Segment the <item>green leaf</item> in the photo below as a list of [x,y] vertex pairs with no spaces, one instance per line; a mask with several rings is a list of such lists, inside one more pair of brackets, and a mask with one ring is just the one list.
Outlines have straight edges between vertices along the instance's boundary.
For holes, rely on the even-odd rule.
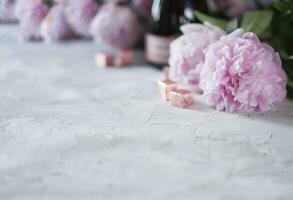
[[225,29],[228,33],[232,32],[238,28],[238,21],[236,18],[234,19],[230,21],[229,21],[225,28]]
[[54,4],[54,1],[52,0],[44,0],[42,1],[50,7]]
[[293,83],[292,79],[288,78],[287,87],[287,97],[291,99],[292,101],[293,99]]
[[288,60],[293,60],[293,55],[289,56],[286,56],[285,59]]
[[261,36],[267,29],[270,25],[273,17],[273,12],[268,10],[263,10],[265,11],[253,11],[247,12],[244,16],[241,24],[241,28],[242,28],[247,32],[253,32],[259,36]]
[[286,2],[289,6],[290,10],[293,11],[293,1],[291,0],[283,0],[286,1]]
[[203,23],[203,22],[207,22],[211,23],[211,24],[219,27],[225,29],[227,25],[229,22],[229,21],[214,17],[209,16],[203,13],[198,11],[194,11],[195,16]]
[[288,78],[287,87],[287,97],[293,100],[293,61],[291,60],[284,59],[282,60],[283,62],[283,67],[286,73]]
[[279,53],[281,58],[285,60],[287,60],[292,61],[293,59],[293,55],[289,56],[287,52],[286,51],[281,49],[282,50],[278,50]]
[[293,88],[293,81],[290,79],[289,78],[287,83],[289,87]]
[[273,3],[273,5],[278,11],[283,13],[288,11],[290,9],[288,3],[284,2],[280,0],[276,1]]

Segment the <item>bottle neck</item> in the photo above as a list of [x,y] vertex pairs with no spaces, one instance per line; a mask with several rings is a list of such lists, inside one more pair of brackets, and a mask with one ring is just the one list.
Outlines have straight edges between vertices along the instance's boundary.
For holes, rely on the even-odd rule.
[[188,23],[194,23],[201,22],[195,17],[194,12],[196,10],[206,13],[208,9],[207,8],[207,1],[205,0],[184,0],[184,14],[185,22]]
[[180,24],[179,18],[180,16],[180,0],[154,0],[152,10],[152,22],[151,20],[152,33],[157,34],[164,36],[168,36],[172,35],[177,32],[178,32]]

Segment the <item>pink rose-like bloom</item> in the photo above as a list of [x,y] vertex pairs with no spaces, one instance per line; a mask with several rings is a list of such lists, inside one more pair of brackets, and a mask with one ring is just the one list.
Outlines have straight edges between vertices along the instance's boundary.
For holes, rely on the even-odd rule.
[[184,89],[189,89],[195,92],[199,92],[198,86],[199,80],[199,76],[201,69],[202,64],[204,61],[204,50],[207,46],[216,41],[221,37],[225,35],[225,32],[221,29],[207,23],[203,24],[191,24],[183,25],[181,28],[183,35],[173,41],[170,46],[170,55],[169,60],[170,70],[169,75],[171,80],[178,82]]
[[151,11],[153,0],[133,0],[132,3],[132,5],[137,14],[141,17],[147,19],[150,17]]
[[45,42],[49,43],[58,41],[64,39],[70,38],[74,36],[74,33],[71,28],[68,24],[66,20],[64,8],[64,6],[60,5],[57,4],[51,8],[48,14],[43,21],[40,29],[41,35]]
[[106,0],[106,2],[113,3],[127,3],[127,0]]
[[66,3],[66,7],[65,11],[68,22],[74,31],[76,33],[80,36],[84,37],[88,37],[90,36],[89,29],[90,24],[92,20],[95,16],[98,11],[99,6],[96,2],[95,0],[70,0]]
[[266,44],[260,42],[257,36],[253,33],[245,33],[240,28],[227,36],[225,36],[207,48],[205,54],[205,61],[200,76],[200,87],[203,91],[203,97],[210,106],[214,106],[218,110],[224,110],[228,112],[239,111],[252,112],[250,111],[263,112],[270,110],[274,104],[282,101],[286,95],[286,86],[287,78],[282,66],[280,58],[273,48]]
[[90,30],[92,35],[97,42],[105,43],[115,47],[125,49],[133,47],[140,37],[142,32],[141,26],[135,14],[131,8],[127,6],[114,3],[107,3],[102,6],[95,18],[93,20],[91,24]]
[[0,23],[9,23],[16,22],[16,18],[14,14],[14,12],[15,0],[0,0]]
[[18,0],[15,9],[15,14],[20,23],[21,35],[23,39],[28,40],[34,40],[39,39],[41,38],[40,33],[40,25],[43,20],[47,14],[49,10],[48,6],[41,0]]
[[208,3],[209,9],[213,12],[223,12],[226,16],[231,17],[240,17],[247,11],[251,10],[256,9],[257,5],[256,6],[255,0],[209,0]]

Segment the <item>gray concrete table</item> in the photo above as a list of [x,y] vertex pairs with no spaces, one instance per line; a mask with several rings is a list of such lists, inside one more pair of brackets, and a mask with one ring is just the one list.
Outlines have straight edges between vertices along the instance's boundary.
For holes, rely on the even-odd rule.
[[[85,200],[102,199],[148,200],[152,199],[167,200],[177,199],[224,200],[244,200],[249,199],[262,200],[293,200],[293,103],[287,100],[271,112],[264,114],[233,114],[218,112],[206,107],[199,102],[189,109],[180,109],[170,106],[161,100],[157,94],[156,80],[161,79],[161,73],[140,62],[131,67],[122,69],[99,69],[93,65],[92,56],[100,47],[89,41],[79,41],[55,45],[47,45],[40,43],[21,43],[16,39],[16,26],[0,26],[0,200],[51,200],[78,199]],[[141,60],[142,53],[136,52],[137,61]]]

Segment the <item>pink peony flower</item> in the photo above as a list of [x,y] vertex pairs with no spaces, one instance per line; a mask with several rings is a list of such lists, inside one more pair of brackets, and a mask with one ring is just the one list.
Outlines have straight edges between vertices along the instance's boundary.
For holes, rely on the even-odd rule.
[[246,11],[255,9],[257,5],[256,6],[255,0],[212,0],[208,1],[209,10],[210,10],[213,12],[223,12],[226,16],[231,17],[241,17]]
[[98,11],[99,6],[96,2],[96,0],[71,0],[66,3],[66,7],[65,11],[68,22],[74,31],[80,36],[84,37],[88,37],[90,36],[89,29],[90,24],[93,18],[94,18]]
[[218,110],[224,110],[228,112],[237,111],[244,111],[249,112],[251,111],[262,112],[270,110],[273,105],[282,101],[286,95],[286,86],[287,78],[285,73],[282,68],[280,57],[268,44],[261,43],[256,35],[252,33],[245,33],[240,28],[227,36],[222,37],[221,39],[208,47],[205,53],[205,61],[200,74],[200,87],[203,91],[203,97],[210,106],[214,106]]
[[190,24],[184,25],[180,28],[184,34],[180,37],[173,41],[170,46],[170,56],[169,60],[170,70],[169,75],[171,80],[178,82],[184,89],[189,89],[196,92],[199,92],[198,86],[199,80],[199,76],[201,69],[202,64],[204,61],[204,55],[203,51],[208,45],[218,40],[221,36],[226,35],[224,31],[207,23],[205,25],[199,24]]
[[49,43],[58,41],[64,39],[70,38],[74,36],[74,33],[69,25],[66,20],[65,13],[64,9],[65,9],[63,5],[59,5],[57,4],[51,8],[48,14],[43,21],[40,29],[41,35],[45,41],[45,42]]
[[92,35],[96,41],[108,44],[112,46],[124,49],[129,48],[135,45],[135,44],[141,36],[142,30],[141,26],[135,14],[132,9],[127,6],[118,4],[111,3],[107,3],[102,6],[95,18],[92,21],[90,30]]
[[111,3],[127,3],[128,0],[105,0],[106,2]]
[[133,0],[132,2],[132,6],[139,16],[143,18],[148,19],[150,17],[151,11],[153,0]]
[[14,12],[15,0],[0,0],[0,23],[9,23],[16,22],[16,18],[14,14]]
[[39,39],[41,38],[40,33],[40,25],[43,20],[47,14],[49,10],[48,6],[41,0],[18,0],[15,9],[15,14],[18,19],[20,23],[21,33],[22,38],[26,40],[32,40]]

